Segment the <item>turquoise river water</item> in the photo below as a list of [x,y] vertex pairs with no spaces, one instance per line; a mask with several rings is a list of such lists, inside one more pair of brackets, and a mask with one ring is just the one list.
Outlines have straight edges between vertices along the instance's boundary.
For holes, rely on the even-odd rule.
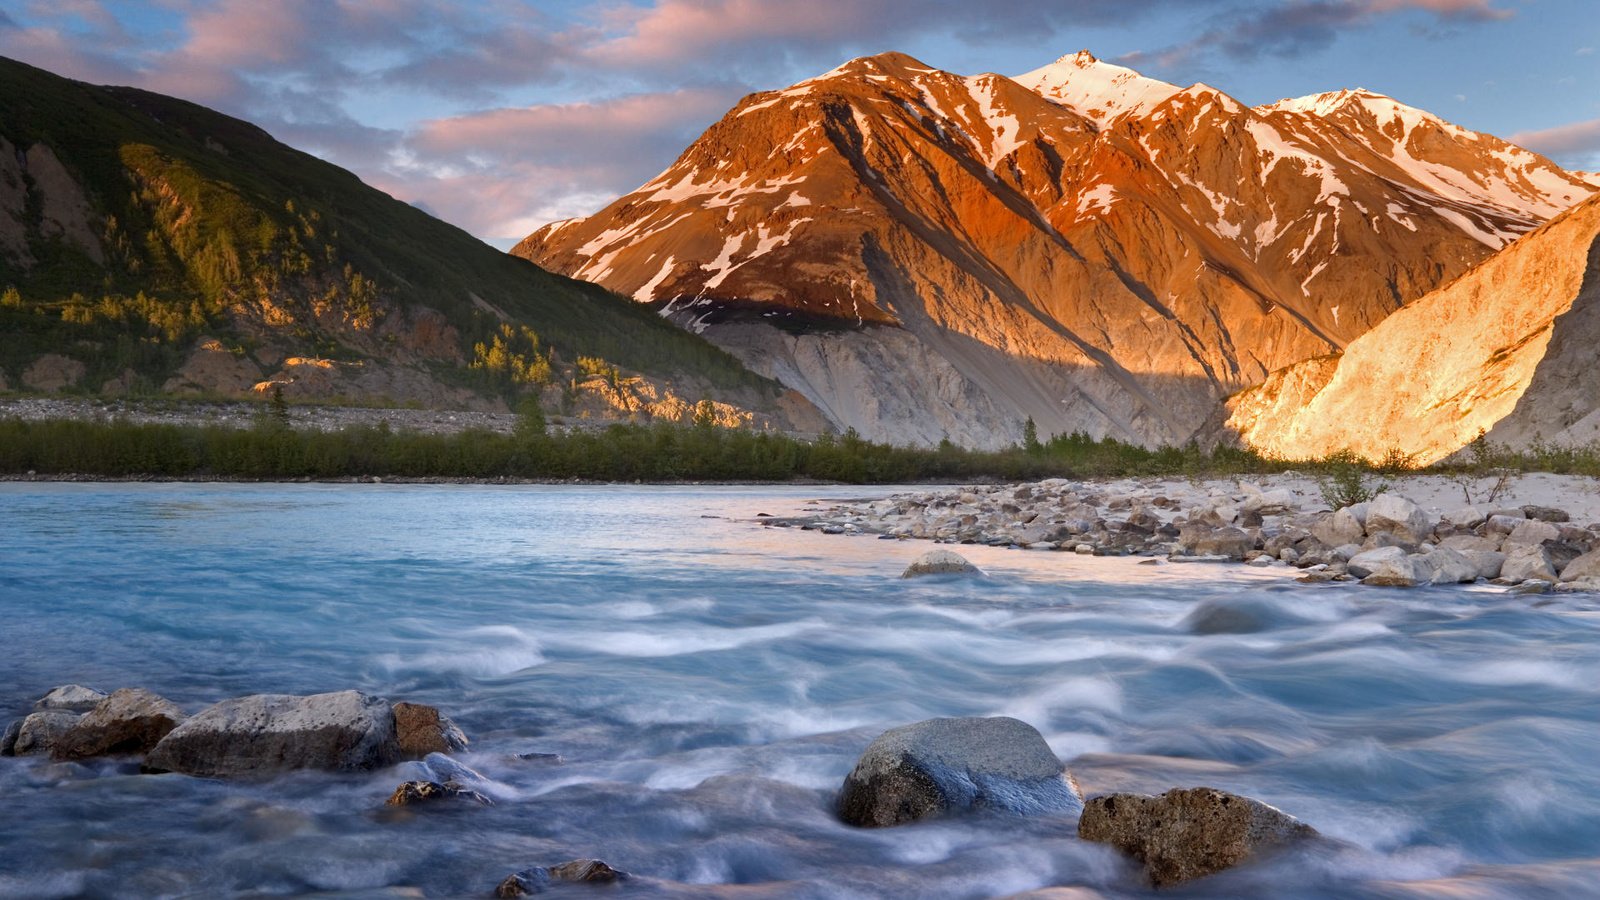
[[[1209,785],[1260,798],[1345,842],[1200,880],[1162,897],[1600,897],[1600,604],[1593,595],[1529,598],[1450,588],[1403,591],[1294,584],[1282,570],[1163,565],[984,547],[961,548],[988,572],[986,579],[898,580],[906,562],[932,545],[760,527],[756,513],[794,514],[814,500],[887,494],[889,489],[741,487],[0,484],[0,717],[16,716],[52,685],[145,686],[191,709],[246,693],[357,690],[439,706],[473,738],[463,760],[486,776],[496,805],[384,810],[383,801],[417,764],[356,777],[305,772],[252,783],[141,775],[127,760],[61,765],[36,758],[0,759],[0,897],[488,896],[502,876],[528,866],[596,856],[637,876],[618,888],[570,887],[573,896],[982,898],[1060,886],[1057,898],[1146,896],[1133,866],[1106,847],[1077,841],[1074,821],[984,814],[868,832],[841,825],[831,812],[835,791],[861,751],[884,728],[938,715],[1013,715],[1038,727],[1087,793]],[[518,759],[522,753],[560,754],[561,762]]]

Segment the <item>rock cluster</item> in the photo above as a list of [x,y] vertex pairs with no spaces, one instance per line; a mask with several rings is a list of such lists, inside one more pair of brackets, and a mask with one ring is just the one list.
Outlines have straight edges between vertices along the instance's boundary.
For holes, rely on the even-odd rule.
[[796,526],[837,534],[876,534],[881,537],[1108,555],[1166,557],[1174,562],[1223,561],[1292,565],[1304,570],[1303,582],[1356,581],[1375,586],[1410,586],[1491,581],[1525,592],[1544,590],[1600,591],[1600,525],[1578,526],[1562,510],[1535,506],[1493,508],[1469,506],[1433,515],[1398,493],[1380,493],[1374,500],[1334,511],[1317,508],[1321,500],[1285,489],[1267,490],[1242,481],[1234,491],[1172,497],[1171,483],[1154,480],[1109,485],[1053,480],[1033,484],[970,486],[951,491],[899,494],[883,500],[833,506],[810,520],[763,519],[770,526]]
[[142,756],[145,772],[176,772],[205,777],[253,776],[293,769],[368,770],[444,750],[462,749],[467,741],[457,727],[431,707],[389,701],[352,691],[307,696],[259,695],[221,701],[192,716],[170,701],[144,689],[122,689],[108,695],[76,684],[54,689],[35,703],[35,711],[10,725],[0,737],[0,755],[48,754],[54,760],[75,761],[108,756]]
[[839,817],[856,827],[887,827],[984,808],[1020,815],[1075,815],[1082,840],[1108,843],[1140,861],[1154,887],[1173,885],[1231,868],[1291,844],[1318,837],[1316,830],[1259,801],[1209,788],[1173,789],[1159,796],[1119,793],[1082,800],[1075,784],[1036,729],[1014,718],[937,718],[891,729],[872,741],[845,780],[837,800]]

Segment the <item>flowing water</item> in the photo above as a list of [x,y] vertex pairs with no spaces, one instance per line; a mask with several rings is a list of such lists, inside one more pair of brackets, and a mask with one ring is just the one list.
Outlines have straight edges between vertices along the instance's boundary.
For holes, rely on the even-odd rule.
[[[0,897],[322,895],[485,897],[505,874],[532,865],[596,856],[638,876],[619,889],[572,887],[574,895],[717,897],[993,897],[1062,884],[1058,897],[1141,896],[1136,870],[1110,849],[1076,840],[1074,821],[985,814],[868,832],[843,826],[830,813],[835,791],[862,748],[884,728],[936,715],[1013,715],[1038,727],[1087,793],[1209,785],[1263,799],[1344,842],[1201,880],[1161,896],[1567,897],[1600,895],[1600,609],[1593,597],[1528,598],[1452,588],[1402,591],[1294,584],[1282,571],[1111,560],[983,547],[961,548],[990,574],[982,580],[897,579],[906,562],[931,546],[757,526],[754,515],[795,513],[813,499],[888,493],[881,489],[758,487],[222,486],[217,485],[0,485],[0,715],[17,715],[52,685],[145,686],[193,709],[232,695],[353,689],[440,706],[474,739],[464,760],[486,776],[497,805],[385,810],[383,800],[418,764],[360,776],[303,773],[250,783],[139,775],[129,761],[57,765],[36,758],[0,759]],[[560,754],[562,762],[518,759],[521,753]]]

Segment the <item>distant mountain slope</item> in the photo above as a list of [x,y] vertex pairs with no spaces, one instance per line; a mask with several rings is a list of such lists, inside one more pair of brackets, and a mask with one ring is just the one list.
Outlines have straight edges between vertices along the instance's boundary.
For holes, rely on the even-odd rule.
[[553,402],[584,404],[588,381],[600,379],[626,406],[629,383],[659,407],[676,391],[678,408],[708,395],[763,413],[776,412],[781,391],[724,352],[599,287],[552,275],[360,182],[353,174],[279,143],[255,126],[183,101],[128,88],[86,86],[13,61],[0,59],[0,289],[9,288],[0,300],[0,385],[83,390],[248,394],[256,383],[278,381],[288,396],[394,401],[436,406],[499,406],[504,398],[544,383]]
[[1079,430],[1150,443],[1183,443],[1212,415],[1220,399],[1291,363],[1336,351],[1407,301],[1431,291],[1597,187],[1534,154],[1367,91],[1346,91],[1250,109],[1205,84],[1178,88],[1078,53],[1014,80],[992,74],[964,77],[891,53],[852,61],[816,79],[746,98],[657,178],[588,219],[552,224],[528,237],[513,252],[560,272],[594,281],[651,304],[810,397],[838,423],[885,440],[993,445],[1015,441],[1027,416],[1045,433]]
[[1490,441],[1524,448],[1536,440],[1555,445],[1585,445],[1600,440],[1600,196],[1574,208],[1442,288],[1406,306],[1351,344],[1340,357],[1304,363],[1271,375],[1265,383],[1230,400],[1229,426],[1248,446],[1287,457],[1321,456],[1346,447],[1375,460],[1396,449],[1426,464],[1450,455],[1484,432]]

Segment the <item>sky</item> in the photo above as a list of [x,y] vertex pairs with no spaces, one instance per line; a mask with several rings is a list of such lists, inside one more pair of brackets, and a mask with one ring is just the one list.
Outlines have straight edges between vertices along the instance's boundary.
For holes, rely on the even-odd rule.
[[1574,169],[1600,171],[1600,0],[751,0],[0,0],[0,54],[92,83],[126,84],[181,97],[255,122],[281,140],[353,171],[364,180],[504,248],[547,221],[588,214],[653,177],[748,92],[782,88],[862,55],[898,49],[938,68],[965,74],[1020,74],[1080,49],[1182,86],[1201,80],[1250,105],[1346,87],[1367,87],[1475,130],[1506,137]]

